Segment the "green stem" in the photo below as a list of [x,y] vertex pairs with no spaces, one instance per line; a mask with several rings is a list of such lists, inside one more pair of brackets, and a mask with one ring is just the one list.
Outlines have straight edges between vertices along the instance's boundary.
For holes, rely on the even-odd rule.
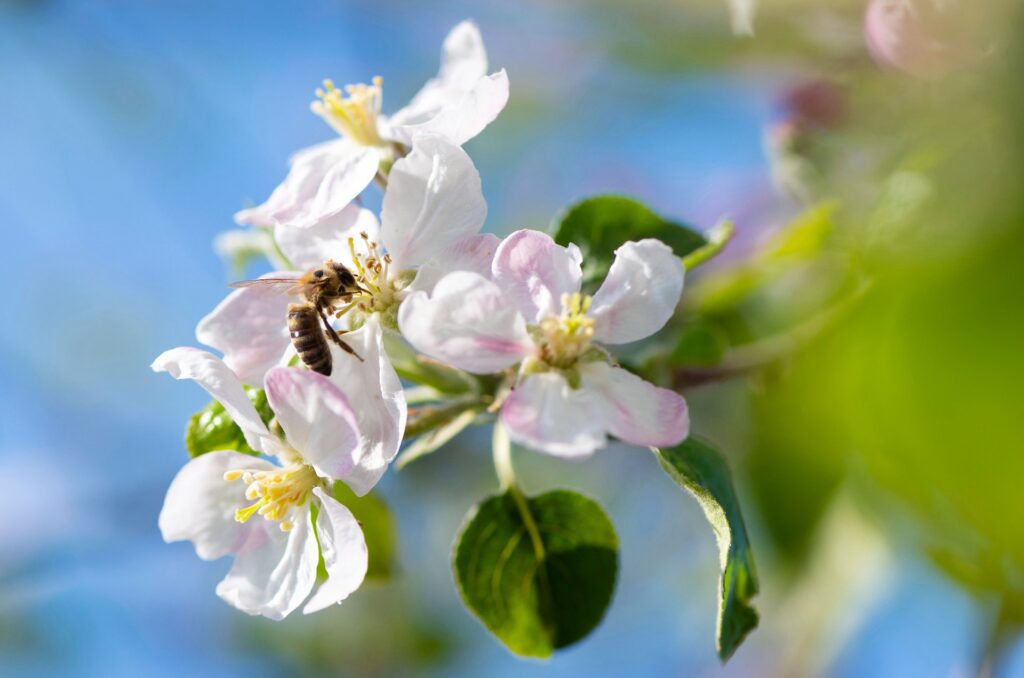
[[726,219],[715,225],[707,234],[707,244],[681,258],[686,272],[691,271],[718,255],[732,239],[735,233],[735,224],[730,220]]
[[500,421],[495,423],[492,442],[494,466],[502,490],[507,490],[516,487],[516,478],[511,458],[511,444],[507,433]]
[[[493,438],[493,453],[495,468],[501,487],[513,500],[522,519],[526,530],[530,538],[533,550],[538,562],[543,562],[546,555],[545,549],[539,529],[533,517],[526,499],[516,482],[516,478],[511,458],[511,444],[507,433],[500,421],[495,423]],[[547,589],[546,575],[542,567],[542,585]]]

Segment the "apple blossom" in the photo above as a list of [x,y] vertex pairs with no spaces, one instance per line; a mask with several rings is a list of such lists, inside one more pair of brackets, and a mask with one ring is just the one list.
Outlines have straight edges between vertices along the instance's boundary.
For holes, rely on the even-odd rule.
[[[322,376],[304,369],[277,367],[267,373],[265,383],[267,398],[286,437],[282,440],[270,432],[243,391],[242,383],[220,359],[199,349],[179,348],[164,352],[153,364],[153,370],[169,372],[174,378],[192,378],[220,402],[256,449],[276,458],[278,463],[228,450],[210,452],[190,460],[172,481],[158,522],[165,541],[192,540],[198,556],[206,561],[234,555],[234,566],[216,588],[221,599],[247,613],[281,620],[309,598],[303,610],[307,614],[341,602],[361,585],[368,567],[368,553],[362,530],[351,512],[329,494],[332,480],[364,482],[366,462],[372,467],[374,461],[361,456],[361,428],[345,394]],[[321,550],[329,577],[311,597]]]
[[[398,451],[405,425],[406,401],[399,380],[383,349],[382,329],[397,329],[397,309],[408,291],[423,288],[439,277],[439,271],[488,266],[498,238],[478,235],[487,213],[477,171],[465,151],[441,136],[418,135],[409,154],[395,163],[383,201],[380,223],[371,211],[354,205],[305,229],[278,225],[274,233],[282,253],[297,267],[312,268],[331,258],[351,268],[365,292],[355,296],[350,306],[338,310],[351,330],[343,336],[365,363],[339,352],[334,356],[331,380],[357,403],[360,428],[380,433],[364,440],[378,460],[381,475]],[[287,328],[288,296],[263,287],[253,286],[233,291],[214,311],[200,321],[196,333],[199,342],[223,352],[225,363],[246,383],[259,384],[269,368],[288,363],[294,354]],[[416,269],[424,266],[424,280],[416,283]],[[279,278],[290,273],[277,271],[268,275]],[[352,392],[355,384],[362,384],[357,395]]]
[[682,292],[684,273],[682,264],[669,247],[653,238],[620,246],[605,281],[592,298],[581,293],[581,256],[577,246],[561,247],[545,234],[523,229],[507,237],[497,249],[489,272],[457,271],[442,277],[431,289],[412,292],[400,308],[399,323],[404,336],[418,351],[473,373],[494,373],[519,364],[517,381],[501,408],[501,420],[513,440],[551,454],[569,457],[584,456],[605,445],[608,433],[638,446],[672,446],[683,440],[689,431],[686,402],[675,392],[658,388],[614,364],[600,344],[624,344],[644,338],[659,330],[670,318]]
[[504,69],[487,76],[488,62],[481,36],[473,23],[465,21],[453,28],[444,41],[439,74],[425,84],[409,103],[389,118],[381,114],[382,80],[378,77],[370,84],[350,85],[341,90],[328,80],[312,105],[313,112],[323,118],[341,137],[304,149],[293,155],[288,176],[264,204],[236,213],[237,223],[266,227],[282,224],[309,228],[324,219],[336,216],[362,192],[380,171],[386,177],[393,162],[406,151],[418,134],[439,135],[458,146],[476,136],[502,111],[508,99],[508,80]]

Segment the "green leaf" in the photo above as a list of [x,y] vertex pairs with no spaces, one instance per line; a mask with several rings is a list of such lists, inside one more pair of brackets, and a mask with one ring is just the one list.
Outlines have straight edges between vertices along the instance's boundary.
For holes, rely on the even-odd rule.
[[397,527],[393,516],[388,506],[374,491],[360,498],[343,482],[335,482],[333,489],[334,497],[351,511],[362,527],[368,550],[368,564],[367,579],[387,580],[395,572],[398,547],[397,542]]
[[515,487],[485,500],[471,512],[456,542],[453,565],[458,586],[466,606],[513,652],[522,656],[549,657],[553,651],[573,644],[591,632],[602,619],[614,592],[618,563],[618,540],[610,520],[595,502],[579,494],[561,489],[528,499]]
[[749,632],[757,626],[759,618],[750,601],[758,593],[758,582],[751,549],[727,462],[717,450],[704,441],[691,437],[677,447],[656,452],[664,469],[673,479],[696,497],[713,529],[719,548],[722,572],[721,581],[721,599],[717,627],[717,651],[723,663],[734,653]]
[[555,220],[554,241],[564,246],[574,242],[580,248],[583,258],[584,287],[596,287],[603,280],[614,258],[614,251],[625,242],[654,237],[670,246],[680,258],[706,245],[706,240],[702,235],[688,226],[664,219],[636,200],[621,196],[605,195],[585,199],[573,205]]
[[[214,400],[190,418],[186,428],[185,441],[187,450],[193,458],[212,451],[223,450],[232,450],[251,455],[259,454],[247,444],[240,428],[230,417],[219,402]],[[265,392],[261,389],[246,388],[248,395],[264,423],[269,423],[273,416]]]
[[684,329],[671,355],[671,363],[675,366],[699,366],[704,367],[716,365],[720,362],[729,344],[729,339],[725,332],[712,323],[698,320],[688,324]]

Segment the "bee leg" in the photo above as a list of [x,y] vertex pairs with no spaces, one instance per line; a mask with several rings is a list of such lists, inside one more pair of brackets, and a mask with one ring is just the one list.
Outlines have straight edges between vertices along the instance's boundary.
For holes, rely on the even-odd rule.
[[326,332],[329,338],[341,348],[348,353],[352,355],[362,362],[365,361],[352,347],[342,340],[330,323],[327,318],[322,307],[318,307],[317,310],[322,321]]

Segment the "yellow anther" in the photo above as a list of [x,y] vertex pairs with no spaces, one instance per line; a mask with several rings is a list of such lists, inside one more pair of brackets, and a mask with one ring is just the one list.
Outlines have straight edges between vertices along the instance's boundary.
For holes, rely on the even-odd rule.
[[286,532],[291,531],[294,527],[294,523],[286,520],[280,523],[280,527],[281,531]]
[[[281,470],[265,471],[250,470],[244,471],[233,471],[223,474],[226,481],[242,479],[249,482],[245,495],[246,499],[255,503],[235,511],[235,520],[244,523],[257,514],[271,521],[284,521],[294,507],[303,505],[308,499],[313,488],[320,485],[321,481],[312,468],[303,464],[296,464]],[[282,529],[286,531],[292,529],[293,524],[289,522],[290,527],[286,528],[282,525]]]
[[540,322],[538,327],[539,333],[540,359],[549,365],[563,369],[572,367],[576,362],[588,349],[594,333],[594,320],[586,315],[592,300],[590,296],[577,293],[570,294],[566,293],[561,296],[562,313],[557,316],[548,316]]
[[382,79],[378,76],[372,80],[372,85],[361,84],[347,85],[343,90],[336,88],[332,80],[323,80],[323,89],[316,89],[316,96],[320,99],[311,105],[313,112],[320,116],[341,134],[363,145],[372,146],[380,146],[385,145],[377,130],[377,119],[381,111],[382,87]]

